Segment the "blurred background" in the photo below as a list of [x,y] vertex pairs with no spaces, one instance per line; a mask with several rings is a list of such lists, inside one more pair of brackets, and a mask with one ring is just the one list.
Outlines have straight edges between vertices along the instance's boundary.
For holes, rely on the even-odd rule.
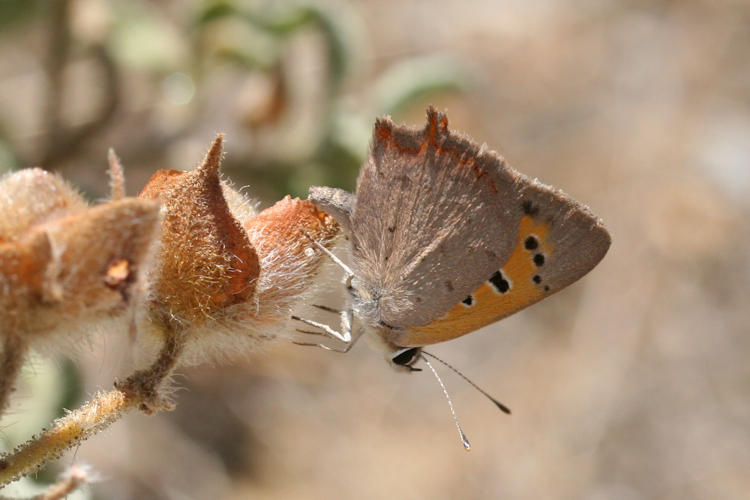
[[[202,366],[181,370],[176,411],[151,417],[133,413],[35,477],[5,490],[3,494],[27,494],[72,463],[90,463],[101,478],[78,499],[405,498],[737,499],[750,497],[750,320],[747,293],[750,276],[750,72],[750,4],[738,1],[575,2],[362,0],[349,2],[0,0],[0,170],[39,166],[60,172],[95,200],[107,197],[106,150],[113,146],[125,164],[129,194],[136,194],[157,168],[193,169],[217,132],[227,133],[226,176],[265,207],[287,193],[304,197],[310,184],[353,188],[376,115],[391,114],[396,121],[422,126],[427,103],[448,112],[451,126],[500,151],[516,169],[565,190],[604,219],[614,239],[610,253],[589,276],[560,293],[495,325],[432,349],[512,408],[513,416],[504,415],[458,377],[439,367],[473,449],[463,451],[439,386],[429,373],[397,374],[363,342],[345,356],[283,341],[230,366]],[[10,448],[129,369],[126,339],[99,337],[74,360],[36,357],[27,367],[12,412],[0,424],[0,439]]]

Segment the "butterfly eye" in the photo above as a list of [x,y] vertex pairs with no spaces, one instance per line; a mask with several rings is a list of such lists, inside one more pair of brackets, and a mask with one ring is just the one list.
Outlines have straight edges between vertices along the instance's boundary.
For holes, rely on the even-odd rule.
[[409,369],[409,371],[421,371],[421,369],[417,369],[412,366],[420,357],[421,348],[407,348],[396,351],[391,358],[391,360],[394,365],[404,367]]

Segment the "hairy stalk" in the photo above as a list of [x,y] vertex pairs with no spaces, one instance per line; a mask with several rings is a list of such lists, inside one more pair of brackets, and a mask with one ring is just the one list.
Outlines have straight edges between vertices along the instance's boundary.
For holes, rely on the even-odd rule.
[[[23,500],[61,500],[65,498],[83,485],[91,480],[86,467],[75,465],[64,473],[56,483],[50,486],[47,490],[40,494]],[[0,496],[0,500],[21,500],[23,499]]]
[[0,487],[38,470],[49,461],[58,458],[63,452],[107,427],[128,411],[136,407],[149,414],[159,410],[167,410],[174,407],[159,391],[163,383],[170,375],[176,364],[177,359],[182,349],[181,337],[170,335],[166,339],[158,358],[148,369],[138,371],[122,382],[115,382],[115,389],[104,393],[97,393],[93,398],[78,409],[54,421],[51,427],[5,455],[0,456]]
[[43,493],[34,497],[33,500],[60,500],[66,497],[90,480],[86,468],[79,466],[73,466],[53,485]]
[[98,393],[88,402],[78,409],[54,421],[52,426],[18,447],[8,454],[0,457],[0,487],[21,477],[37,471],[49,461],[58,458],[65,451],[118,420],[124,413],[140,403],[140,399],[135,395],[127,394],[118,389],[103,393]]
[[123,382],[115,381],[115,387],[127,394],[137,395],[140,399],[139,409],[145,413],[150,414],[160,410],[173,410],[173,404],[159,391],[163,382],[172,374],[184,345],[182,337],[171,331],[165,338],[165,342],[158,358],[149,368],[137,371]]
[[10,394],[13,392],[15,382],[23,364],[26,344],[18,335],[8,334],[4,339],[2,350],[0,357],[0,417],[4,413],[9,403]]

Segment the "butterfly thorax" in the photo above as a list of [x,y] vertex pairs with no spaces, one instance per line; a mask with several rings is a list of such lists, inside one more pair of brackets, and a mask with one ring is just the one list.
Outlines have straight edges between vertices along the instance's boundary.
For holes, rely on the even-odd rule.
[[370,339],[375,342],[377,349],[385,352],[386,357],[394,368],[401,370],[414,371],[411,367],[418,359],[420,352],[418,348],[409,348],[399,345],[394,340],[405,330],[397,326],[388,324],[382,317],[382,300],[388,301],[388,296],[384,290],[365,281],[354,277],[348,290],[353,298],[353,309],[357,317],[362,321]]
[[353,298],[353,308],[356,314],[369,329],[379,329],[380,326],[385,326],[381,316],[380,300],[385,296],[383,290],[355,276],[352,280],[351,284],[348,289]]

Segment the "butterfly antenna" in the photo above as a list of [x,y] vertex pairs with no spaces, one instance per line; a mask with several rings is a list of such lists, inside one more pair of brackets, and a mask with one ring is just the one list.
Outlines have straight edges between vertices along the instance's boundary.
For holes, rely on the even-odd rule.
[[432,354],[428,352],[422,351],[422,354],[426,354],[439,362],[457,374],[461,377],[473,387],[495,404],[500,410],[507,414],[511,414],[511,410],[506,406],[490,395],[462,373],[457,369],[445,361]]
[[345,263],[329,250],[306,232],[302,230],[302,232],[308,239],[324,253],[335,263],[344,270],[347,275],[347,280],[350,280],[354,275],[354,274],[350,267],[345,264]]
[[442,389],[447,401],[458,432],[463,446],[468,452],[471,448],[471,446],[459,423],[457,416],[455,412],[453,404],[448,392],[444,384],[434,368],[426,357],[422,356],[422,358],[430,369],[439,383]]

